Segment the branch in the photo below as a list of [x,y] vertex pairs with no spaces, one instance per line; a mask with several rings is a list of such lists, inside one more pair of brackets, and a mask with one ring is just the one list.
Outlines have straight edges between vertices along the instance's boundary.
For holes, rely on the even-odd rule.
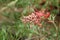
[[1,8],[0,12],[2,12],[10,6],[11,6],[15,5],[18,0],[14,0],[16,1],[13,1],[9,3],[8,3],[6,7]]

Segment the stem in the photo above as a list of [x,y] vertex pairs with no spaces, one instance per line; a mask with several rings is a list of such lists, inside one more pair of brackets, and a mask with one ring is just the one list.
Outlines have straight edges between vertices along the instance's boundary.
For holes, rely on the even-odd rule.
[[53,24],[56,29],[56,33],[57,37],[56,35],[56,40],[58,40],[58,27],[53,21]]

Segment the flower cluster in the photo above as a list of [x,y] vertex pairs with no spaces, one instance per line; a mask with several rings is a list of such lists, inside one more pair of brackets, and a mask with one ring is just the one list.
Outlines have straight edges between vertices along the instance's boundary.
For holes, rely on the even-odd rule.
[[50,12],[45,12],[45,10],[41,10],[41,11],[31,13],[30,15],[26,16],[23,17],[22,21],[25,23],[29,22],[30,23],[34,23],[36,26],[36,24],[40,26],[41,26],[41,22],[46,19],[49,18],[50,14]]

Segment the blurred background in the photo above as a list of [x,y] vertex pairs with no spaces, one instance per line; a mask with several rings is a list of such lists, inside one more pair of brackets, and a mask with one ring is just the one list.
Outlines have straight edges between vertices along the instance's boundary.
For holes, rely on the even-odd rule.
[[[60,1],[58,0],[0,0],[0,40],[60,40]],[[43,17],[43,20],[39,18],[35,18],[36,15],[34,13],[39,12],[41,11],[42,9],[41,15],[44,11],[44,13],[49,12],[50,13],[48,18],[44,19]],[[37,21],[31,22],[34,20],[30,18],[33,16],[31,16],[33,12],[34,15],[34,18],[35,20],[39,19],[38,23],[35,24],[33,23]],[[42,27],[41,25],[39,26],[38,24],[42,24]],[[47,17],[47,16],[48,15],[44,16]],[[29,20],[28,21],[28,22],[25,21]]]

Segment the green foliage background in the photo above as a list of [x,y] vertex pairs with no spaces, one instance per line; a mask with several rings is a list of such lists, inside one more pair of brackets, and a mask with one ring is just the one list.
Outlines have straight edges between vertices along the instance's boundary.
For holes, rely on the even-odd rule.
[[[43,39],[46,39],[46,40],[56,40],[57,37],[56,28],[54,26],[51,26],[51,25],[54,25],[54,24],[48,24],[48,25],[47,24],[43,25],[44,26],[44,28],[41,29],[41,28],[38,27],[37,25],[35,25],[32,23],[33,28],[32,29],[30,28],[30,24],[29,23],[26,23],[26,24],[23,23],[20,18],[23,17],[24,15],[29,15],[31,13],[34,12],[34,8],[38,8],[39,9],[39,8],[41,9],[41,8],[48,8],[49,9],[49,2],[51,3],[51,5],[55,6],[59,8],[59,3],[58,3],[58,0],[46,0],[46,3],[45,4],[41,6],[39,3],[43,2],[42,0],[19,0],[13,6],[9,6],[7,7],[7,4],[9,4],[10,2],[12,2],[12,1],[16,1],[16,0],[0,0],[0,8],[7,7],[7,9],[6,9],[3,12],[1,12],[2,16],[6,17],[7,19],[9,19],[8,21],[6,20],[3,21],[2,23],[0,23],[0,40],[24,40],[24,39],[31,39],[32,38],[32,36],[39,36],[40,37],[47,35],[50,33],[50,36],[47,37]],[[56,14],[58,14],[59,13],[59,10],[58,9],[54,9],[51,11],[51,17],[49,18],[49,20],[53,20]],[[22,11],[16,11],[14,10],[16,8],[19,10],[22,8]],[[47,27],[51,26],[51,28],[48,31],[46,30]],[[60,31],[58,32],[58,35],[60,35]],[[59,38],[60,38],[60,36],[58,36],[58,38],[60,40]],[[44,24],[43,22],[42,24]],[[55,24],[55,25],[57,25]],[[46,27],[45,27],[46,26]]]

